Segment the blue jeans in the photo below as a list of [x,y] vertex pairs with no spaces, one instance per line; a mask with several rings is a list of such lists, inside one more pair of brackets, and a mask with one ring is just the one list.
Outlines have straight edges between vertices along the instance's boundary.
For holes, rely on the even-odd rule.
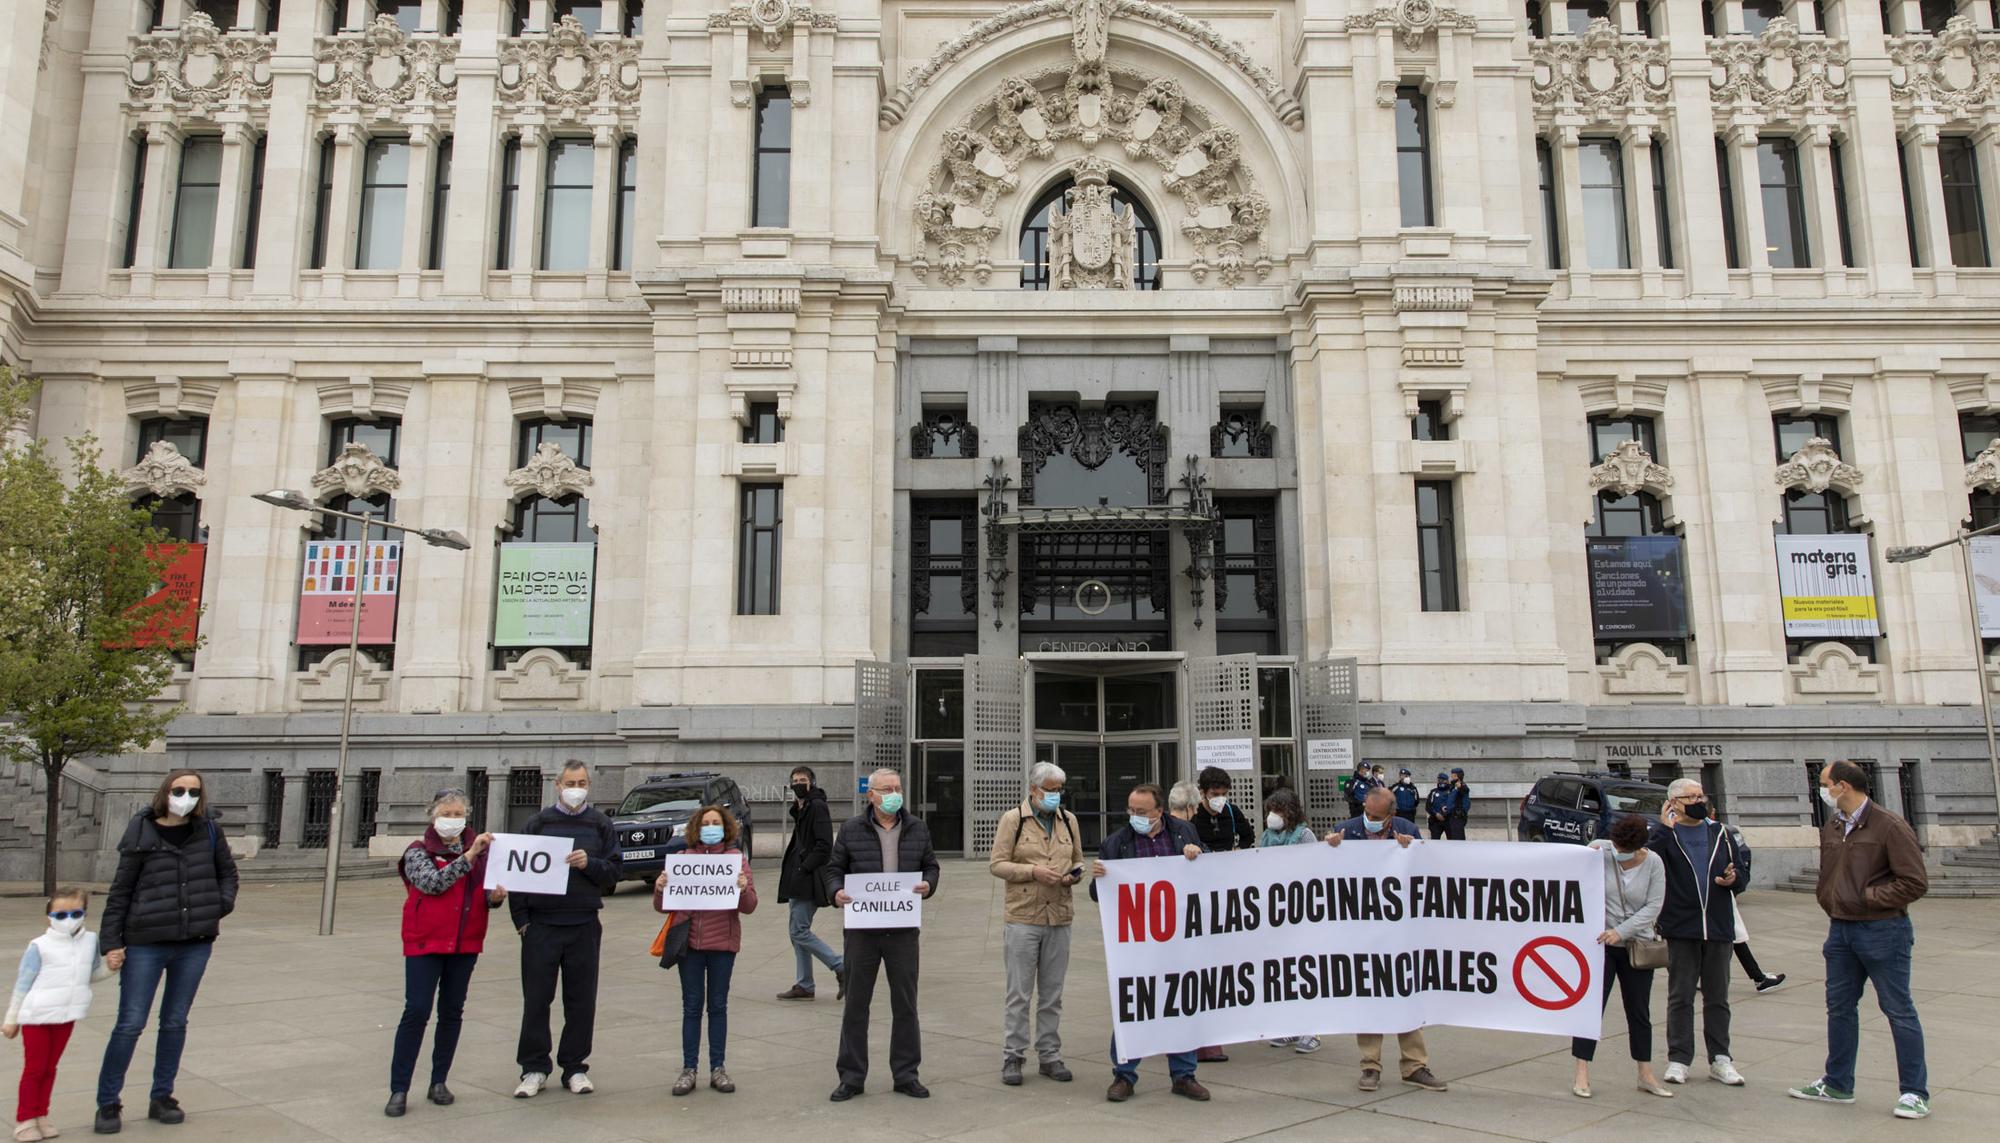
[[[1196,1051],[1169,1054],[1167,1058],[1171,1078],[1176,1081],[1194,1076],[1196,1071]],[[1139,1059],[1123,1060],[1119,1058],[1114,1036],[1110,1051],[1112,1061],[1114,1078],[1136,1085]]]
[[699,1052],[704,995],[709,1024],[710,1069],[723,1067],[726,1053],[728,995],[736,952],[689,949],[679,967],[683,996],[682,1044],[684,1068],[695,1069]]
[[794,897],[789,903],[789,936],[795,952],[797,970],[796,983],[800,988],[814,988],[812,963],[815,957],[836,974],[843,968],[841,957],[823,940],[814,933],[811,927],[814,915],[819,907],[814,900]]
[[437,1018],[430,1079],[431,1087],[446,1082],[460,1037],[464,1005],[478,953],[430,954],[405,957],[406,992],[404,1009],[395,1037],[390,1076],[391,1093],[409,1092],[417,1060],[435,999]]
[[1826,966],[1826,1003],[1828,1022],[1828,1052],[1824,1080],[1830,1086],[1848,1093],[1854,1090],[1859,1031],[1858,1004],[1866,982],[1874,983],[1880,1009],[1890,1025],[1897,1061],[1900,1091],[1929,1098],[1923,1036],[1910,985],[1914,934],[1912,922],[1907,916],[1875,921],[1832,921],[1823,949]]
[[127,946],[120,981],[118,1016],[106,1046],[99,1077],[97,1103],[101,1107],[120,1103],[126,1074],[138,1040],[146,1026],[155,995],[164,976],[165,986],[160,1008],[151,1099],[172,1096],[185,1043],[187,1018],[212,950],[211,941],[190,941],[170,944]]

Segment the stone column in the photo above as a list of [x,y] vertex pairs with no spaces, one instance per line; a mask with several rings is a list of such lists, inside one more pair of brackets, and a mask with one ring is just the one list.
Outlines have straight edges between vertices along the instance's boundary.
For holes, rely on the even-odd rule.
[[[1857,385],[1853,419],[1855,440],[1843,458],[1860,467],[1867,477],[1850,509],[1874,518],[1878,545],[1894,542],[1885,538],[1938,530],[1939,505],[1954,504],[1952,519],[1962,510],[1964,489],[1955,432],[1940,434],[1933,394],[1942,394],[1934,348],[1923,344],[1899,353],[1885,353],[1868,394],[1875,407],[1862,408],[1863,389]],[[1974,663],[1968,653],[1967,608],[1959,552],[1948,549],[1877,576],[1885,660],[1899,677],[1897,700],[1924,706],[1977,704],[1979,695]],[[1875,551],[1878,569],[1885,567],[1882,547]]]
[[[788,228],[796,234],[820,234],[832,230],[831,211],[834,176],[834,140],[837,132],[832,117],[834,98],[831,58],[824,52],[804,60],[811,98],[802,103],[797,92],[793,93],[791,143],[792,149]],[[817,43],[823,47],[830,45],[833,37],[822,34]],[[802,33],[794,31],[794,45]]]
[[339,26],[343,30],[358,30],[366,28],[373,20],[375,13],[374,0],[344,0],[344,18]]
[[618,198],[617,174],[621,130],[613,123],[600,123],[593,127],[593,176],[589,250],[586,269],[586,297],[606,297],[609,261],[616,228],[614,222]]
[[167,257],[171,223],[177,193],[177,179],[183,134],[170,123],[154,122],[146,125],[146,169],[138,221],[139,232],[131,272],[131,289],[134,296],[148,296],[152,293],[155,271],[163,268]]
[[526,298],[532,295],[533,275],[540,262],[539,227],[545,177],[547,132],[540,124],[523,124],[519,130],[519,188],[515,198],[515,216],[513,222],[512,256],[509,263],[513,296]]
[[1715,148],[1715,126],[1710,96],[1711,65],[1702,31],[1700,0],[1667,0],[1662,13],[1664,28],[1655,30],[1670,41],[1669,85],[1674,121],[1667,142],[1674,152],[1673,171],[1679,177],[1669,201],[1674,214],[1672,230],[1679,236],[1684,257],[1681,266],[1690,295],[1725,295],[1731,292],[1725,253]]
[[1776,705],[1787,701],[1782,626],[1775,600],[1775,545],[1771,536],[1781,494],[1770,476],[1769,409],[1761,387],[1748,381],[1749,357],[1696,357],[1689,375],[1693,455],[1676,454],[1675,465],[1692,464],[1692,487],[1711,490],[1709,495],[1676,497],[1676,504],[1688,511],[1689,605],[1699,609],[1695,627],[1703,668],[1712,673],[1716,691],[1703,697],[1723,706]]
[[279,840],[281,846],[298,847],[303,839],[304,825],[306,773],[302,771],[288,771],[283,775],[284,796],[282,808]]
[[176,29],[180,27],[185,17],[186,9],[185,0],[160,0],[160,18],[157,26],[161,28]]
[[1751,272],[1752,294],[1769,295],[1772,290],[1765,224],[1760,187],[1758,122],[1741,119],[1729,127],[1726,136],[1726,157],[1731,164],[1730,175],[1733,208],[1736,222],[1736,243],[1740,267]]
[[1914,213],[1914,224],[1924,264],[1930,268],[1935,290],[1941,294],[1956,292],[1956,279],[1946,218],[1938,154],[1938,129],[1933,117],[1922,117],[1904,132],[1905,160],[1908,167],[1910,205]]
[[1616,0],[1614,7],[1614,23],[1623,35],[1636,36],[1640,34],[1640,24],[1639,9],[1644,0]]
[[1839,234],[1839,207],[1834,188],[1831,123],[1812,123],[1794,137],[1800,156],[1804,185],[1808,239],[1817,266],[1826,274],[1829,293],[1844,293],[1846,275]]
[[1978,0],[1959,0],[1957,8],[1958,14],[1967,15],[1973,20],[1976,28],[1982,31],[1990,31],[1994,29],[1994,12],[1991,6]]
[[1568,34],[1568,24],[1567,3],[1563,0],[1543,0],[1542,9],[1543,29],[1546,37]]
[[233,26],[238,29],[262,32],[267,26],[267,18],[277,0],[237,0],[236,18]]
[[1621,136],[1621,149],[1624,159],[1630,249],[1633,256],[1633,266],[1641,272],[1642,293],[1646,296],[1659,296],[1663,290],[1662,269],[1664,252],[1660,248],[1654,184],[1656,177],[1653,167],[1651,125],[1636,122],[1629,125]]
[[[1395,142],[1395,109],[1393,87],[1397,78],[1394,59],[1381,60],[1376,40],[1352,35],[1348,42],[1358,50],[1353,58],[1352,81],[1353,148],[1356,154],[1356,200],[1359,205],[1361,234],[1366,238],[1393,235],[1401,229],[1399,172]],[[1382,103],[1378,81],[1389,86],[1389,103]]]
[[1818,26],[1817,17],[1812,0],[1786,0],[1785,15],[1797,28],[1800,33],[1805,34],[1825,31]]
[[406,180],[406,197],[398,280],[398,296],[408,298],[419,297],[422,272],[429,242],[431,204],[440,135],[434,124],[413,121],[409,126],[409,153]]
[[528,9],[525,31],[545,33],[549,31],[552,24],[549,0],[528,0]]
[[[1438,80],[1428,88],[1427,107],[1431,137],[1433,194],[1436,224],[1461,233],[1479,233],[1485,230],[1481,168],[1476,160],[1483,148],[1478,126],[1479,108],[1468,100],[1476,98],[1478,79],[1471,57],[1476,46],[1469,36],[1460,36],[1447,29],[1438,32]],[[1466,163],[1453,162],[1450,157],[1463,155],[1474,161]]]
[[259,240],[250,296],[262,299],[288,299],[296,297],[300,270],[310,252],[318,183],[319,138],[312,126],[310,109],[314,85],[314,46],[321,7],[308,12],[288,1],[287,17],[277,30],[273,68],[273,90],[265,147],[264,189],[259,224]]
[[[1891,21],[1890,27],[1883,29],[1887,35],[1904,35],[1923,31],[1921,5],[1920,0],[1889,0],[1887,7]],[[1877,20],[1881,9],[1877,7]]]
[[1717,32],[1722,35],[1729,36],[1744,34],[1745,28],[1741,0],[1719,0],[1716,12],[1718,20]]
[[[669,37],[663,33],[644,39],[640,53],[640,123],[653,128],[636,136],[636,165],[638,170],[629,271],[636,274],[652,270],[659,264],[659,239],[665,228],[666,202],[675,202],[677,215],[685,208],[691,211],[684,225],[699,225],[700,203],[669,196],[668,181],[677,177],[699,183],[701,172],[697,169],[675,171],[669,157],[681,141],[674,137],[685,116],[676,118],[675,86],[664,71],[669,57]],[[678,84],[681,103],[687,100],[689,91],[706,91],[702,83],[690,80]],[[698,134],[704,122],[699,117],[691,122],[689,129]],[[697,143],[688,153],[697,157],[701,150]],[[868,92],[872,102],[875,89],[871,82]],[[696,168],[695,162],[685,162],[681,167]],[[869,124],[871,142],[874,127]]]
[[443,36],[445,28],[445,16],[446,0],[423,0],[420,10],[419,30],[431,31]]
[[329,298],[342,297],[345,274],[353,261],[355,241],[354,229],[356,208],[366,136],[361,127],[353,121],[333,122],[333,168],[322,263],[322,295]]
[[1913,254],[1909,247],[1903,188],[1890,86],[1891,66],[1887,58],[1878,5],[1848,2],[1838,9],[1853,60],[1849,68],[1851,94],[1850,131],[1844,151],[1849,151],[1850,227],[1858,247],[1857,256],[1876,294],[1913,292]]
[[1562,217],[1564,234],[1568,238],[1565,265],[1569,275],[1571,296],[1587,296],[1591,293],[1590,276],[1591,266],[1586,215],[1582,196],[1578,129],[1572,126],[1556,128],[1552,140],[1553,157],[1559,211]]
[[[83,83],[76,135],[75,171],[68,193],[67,229],[63,239],[61,294],[103,294],[110,269],[120,266],[127,215],[126,198],[132,186],[134,135],[122,105],[127,95],[125,65],[131,37],[146,30],[151,12],[143,0],[101,0],[91,9],[89,40],[83,59]],[[21,132],[20,143],[8,151],[17,157],[0,170],[0,195],[17,195],[26,184],[27,136],[33,116],[24,113],[0,131]],[[23,5],[32,9],[31,26],[38,37],[42,7]],[[33,92],[38,76],[32,67],[25,70],[26,90]],[[92,58],[108,61],[102,65],[91,63]]]
[[[477,543],[465,553],[432,547],[413,539],[406,543],[403,608],[409,611],[407,659],[398,663],[398,699],[403,711],[456,711],[466,709],[474,678],[473,656],[484,649],[492,554],[491,545]],[[485,378],[483,363],[444,360],[424,362],[423,416],[409,419],[413,438],[405,448],[405,457],[422,457],[416,472],[406,471],[414,494],[404,496],[404,508],[426,525],[475,536],[480,476],[498,481],[495,474],[481,470],[486,421],[482,414]]]
[[208,266],[208,295],[227,298],[231,291],[231,275],[240,259],[245,228],[245,216],[256,136],[247,121],[237,120],[223,124],[222,165],[213,239]]
[[452,182],[455,189],[447,203],[446,236],[440,252],[445,296],[456,298],[484,297],[496,253],[499,174],[504,133],[494,125],[498,38],[505,30],[499,0],[471,0],[466,5],[459,37],[460,50],[456,62],[457,96],[454,122],[462,128],[453,137]]
[[[981,472],[990,471],[990,458],[1006,458],[1005,471],[1016,478],[1009,490],[1009,504],[1018,503],[1020,465],[1015,428],[1025,422],[1028,402],[1019,382],[1018,338],[1007,335],[980,336],[968,398],[968,419],[980,432]],[[980,586],[978,610],[979,653],[1010,657],[1019,654],[1019,552],[1011,532],[998,538],[989,535],[982,518],[977,525]],[[985,577],[986,562],[998,542],[1007,548],[1009,578],[1003,600],[996,610],[990,583]],[[982,487],[977,504],[983,512],[988,494]]]

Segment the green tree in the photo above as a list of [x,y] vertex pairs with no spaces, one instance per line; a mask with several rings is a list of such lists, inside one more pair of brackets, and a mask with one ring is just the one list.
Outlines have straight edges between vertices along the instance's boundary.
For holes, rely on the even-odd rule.
[[173,549],[159,547],[168,540],[132,502],[117,474],[100,466],[99,445],[90,435],[69,439],[67,467],[53,457],[47,443],[24,434],[35,384],[0,366],[0,565],[0,718],[12,725],[0,729],[0,756],[23,765],[39,765],[46,779],[44,886],[55,888],[63,770],[75,758],[119,754],[151,743],[177,712],[150,702],[172,678],[175,652],[162,641],[134,637],[177,605],[154,594]]

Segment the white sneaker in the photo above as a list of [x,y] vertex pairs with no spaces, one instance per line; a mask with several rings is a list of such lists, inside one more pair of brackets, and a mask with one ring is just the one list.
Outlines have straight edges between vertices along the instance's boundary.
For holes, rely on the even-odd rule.
[[1745,1082],[1744,1078],[1735,1067],[1728,1055],[1717,1055],[1710,1061],[1709,1078],[1729,1086],[1743,1086]]
[[595,1089],[587,1074],[579,1072],[571,1075],[566,1086],[571,1093],[580,1095],[593,1093]]
[[531,1072],[523,1075],[513,1094],[514,1098],[521,1099],[531,1098],[539,1094],[543,1089],[548,1078],[545,1073]]
[[1671,1084],[1685,1084],[1688,1079],[1688,1070],[1687,1065],[1677,1062],[1670,1062],[1665,1070],[1663,1077],[1664,1082]]

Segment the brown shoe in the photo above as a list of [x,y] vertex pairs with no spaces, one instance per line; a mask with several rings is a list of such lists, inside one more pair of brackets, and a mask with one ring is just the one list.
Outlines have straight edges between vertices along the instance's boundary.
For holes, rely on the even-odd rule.
[[1134,1093],[1133,1083],[1121,1077],[1115,1079],[1109,1086],[1106,1093],[1106,1100],[1112,1102],[1123,1102],[1129,1100]]
[[1380,1070],[1375,1068],[1363,1068],[1358,1084],[1358,1089],[1365,1092],[1372,1092],[1378,1090],[1380,1082]]
[[1403,1078],[1403,1082],[1408,1085],[1422,1088],[1429,1091],[1440,1092],[1448,1090],[1448,1084],[1436,1077],[1426,1066],[1421,1066],[1417,1069]]
[[1193,1076],[1188,1076],[1173,1081],[1171,1089],[1173,1093],[1196,1101],[1205,1102],[1210,1100],[1211,1096],[1209,1091]]
[[795,984],[784,992],[775,995],[778,1000],[801,1000],[810,1001],[815,999],[816,994],[814,989],[801,987]]
[[1227,1062],[1229,1058],[1224,1049],[1218,1046],[1198,1048],[1196,1055],[1197,1062]]

